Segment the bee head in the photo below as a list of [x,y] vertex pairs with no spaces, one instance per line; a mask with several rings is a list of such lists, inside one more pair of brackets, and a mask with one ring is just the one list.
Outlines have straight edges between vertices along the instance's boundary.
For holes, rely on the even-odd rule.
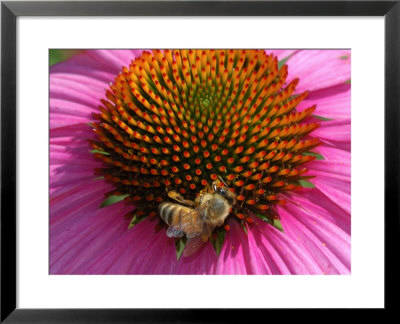
[[217,183],[215,183],[213,184],[214,192],[225,198],[230,205],[232,206],[236,201],[236,195],[232,192],[231,192],[227,186],[221,186]]

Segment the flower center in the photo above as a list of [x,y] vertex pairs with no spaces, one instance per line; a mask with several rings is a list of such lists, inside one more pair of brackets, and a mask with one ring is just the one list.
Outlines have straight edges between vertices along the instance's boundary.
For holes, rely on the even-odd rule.
[[108,195],[121,196],[128,201],[133,201],[136,207],[132,213],[133,223],[146,217],[157,216],[157,206],[164,201],[169,201],[168,192],[177,192],[185,199],[193,201],[202,190],[211,186],[215,180],[222,179],[236,196],[236,202],[232,207],[231,215],[235,215],[240,221],[246,220],[250,223],[255,215],[269,221],[277,217],[275,205],[284,203],[285,192],[302,188],[301,181],[306,178],[304,164],[314,159],[315,155],[308,153],[319,144],[319,140],[308,135],[320,124],[307,120],[314,110],[315,106],[299,111],[295,109],[308,93],[295,94],[295,89],[300,80],[296,79],[287,84],[288,69],[286,64],[279,68],[277,57],[267,54],[262,50],[156,50],[152,52],[145,51],[118,75],[106,94],[108,100],[102,100],[103,106],[95,117],[98,121],[92,125],[99,139],[91,142],[95,157],[105,162],[105,167],[95,171],[115,184],[116,190]]

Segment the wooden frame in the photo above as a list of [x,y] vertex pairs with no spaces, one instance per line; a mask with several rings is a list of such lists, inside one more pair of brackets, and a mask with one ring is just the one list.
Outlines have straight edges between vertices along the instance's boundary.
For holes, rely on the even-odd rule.
[[70,309],[56,310],[43,309],[39,310],[16,309],[16,144],[16,17],[21,16],[212,16],[385,16],[385,22],[385,309],[392,309],[396,307],[395,300],[390,297],[395,291],[399,281],[392,259],[397,259],[398,253],[399,221],[399,159],[400,151],[399,142],[400,72],[399,60],[400,56],[400,0],[394,1],[180,1],[82,2],[33,1],[25,2],[4,1],[1,5],[1,186],[1,320],[8,323],[33,322],[69,323],[104,322],[168,322],[233,321],[238,315],[256,311],[261,316],[265,316],[266,310],[216,310],[204,312],[200,310],[99,310],[74,310]]

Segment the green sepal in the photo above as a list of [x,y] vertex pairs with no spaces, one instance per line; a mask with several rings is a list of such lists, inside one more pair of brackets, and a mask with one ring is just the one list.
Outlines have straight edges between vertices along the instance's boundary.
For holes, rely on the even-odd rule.
[[183,237],[176,240],[175,239],[176,252],[177,256],[177,260],[179,260],[183,252],[187,242],[185,237]]
[[242,228],[246,234],[247,235],[248,234],[246,226],[245,227],[244,222],[241,222],[240,224]]
[[134,226],[140,222],[144,219],[146,218],[146,216],[142,216],[134,215],[131,220],[129,226],[128,224],[128,229],[132,228]]
[[63,61],[64,59],[61,50],[50,49],[49,52],[49,65],[51,66],[55,64]]
[[272,226],[273,226],[282,232],[284,232],[283,227],[279,219],[277,218],[273,218],[273,222]]
[[217,229],[216,232],[217,235],[216,238],[210,238],[211,243],[217,255],[217,257],[220,253],[221,252],[225,237],[225,235],[226,233],[224,229]]
[[108,197],[104,200],[100,206],[100,208],[101,208],[114,204],[123,200],[130,195],[128,194],[124,194],[126,195],[112,195]]
[[93,179],[96,180],[104,179],[104,176],[100,176],[95,178]]
[[257,218],[258,217],[269,224],[277,229],[282,232],[284,232],[283,226],[282,225],[279,219],[275,217],[275,218],[271,215],[260,214],[256,214]]
[[51,66],[60,62],[62,62],[68,59],[77,54],[80,50],[70,49],[49,49],[49,66]]
[[322,121],[331,121],[334,119],[323,117],[324,116],[314,115],[315,114],[311,115],[313,117]]
[[95,149],[94,149],[90,151],[92,154],[96,154],[97,153],[105,155],[110,155],[108,152],[102,151]]
[[283,65],[287,62],[289,58],[293,56],[294,52],[293,54],[291,54],[283,59],[279,61],[278,62],[278,70],[280,70]]
[[298,182],[302,187],[307,188],[315,188],[315,185],[312,183],[308,181],[303,179],[299,179]]
[[321,154],[313,152],[305,152],[302,154],[306,155],[315,156],[316,158],[316,160],[323,160],[325,159]]

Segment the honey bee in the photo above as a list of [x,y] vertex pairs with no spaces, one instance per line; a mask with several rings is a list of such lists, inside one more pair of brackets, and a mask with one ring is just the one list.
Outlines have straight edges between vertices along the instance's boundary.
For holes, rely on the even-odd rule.
[[211,187],[204,189],[194,201],[184,199],[180,194],[174,191],[168,192],[168,196],[179,203],[167,202],[163,202],[157,207],[161,218],[169,227],[167,233],[167,237],[181,237],[186,236],[187,242],[183,255],[188,256],[196,252],[209,238],[216,227],[222,226],[232,207],[236,201],[236,195],[229,190],[225,183],[218,181],[214,181]]

